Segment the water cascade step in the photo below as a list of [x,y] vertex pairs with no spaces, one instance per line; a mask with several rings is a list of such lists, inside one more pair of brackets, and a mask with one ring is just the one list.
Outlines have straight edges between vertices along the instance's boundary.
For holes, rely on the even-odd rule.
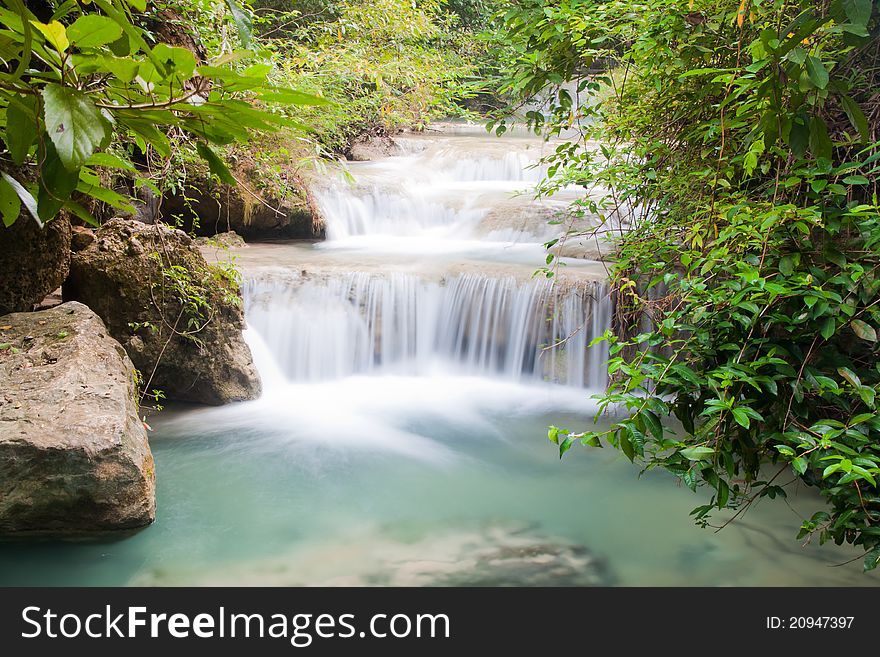
[[604,283],[590,282],[577,285],[554,285],[550,280],[537,278],[524,281],[478,274],[461,274],[435,281],[399,273],[385,274],[360,272],[318,281],[251,280],[244,288],[249,325],[260,334],[288,379],[295,382],[327,380],[357,374],[392,372],[398,374],[427,375],[440,369],[517,380],[542,380],[580,387],[601,388],[604,384],[607,353],[602,347],[586,348],[591,341],[605,331],[610,321],[611,305]]

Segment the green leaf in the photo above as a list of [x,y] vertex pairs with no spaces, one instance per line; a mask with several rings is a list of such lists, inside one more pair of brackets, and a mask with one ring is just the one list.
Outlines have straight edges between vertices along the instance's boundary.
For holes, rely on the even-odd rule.
[[18,219],[21,209],[21,201],[17,193],[5,178],[0,178],[0,213],[2,216],[4,226],[9,227]]
[[822,61],[816,57],[811,55],[806,58],[806,69],[810,80],[818,89],[824,89],[828,86],[829,80],[829,74]]
[[133,81],[137,75],[141,63],[130,58],[118,57],[108,53],[103,56],[103,65],[121,81],[127,84]]
[[793,273],[794,269],[794,258],[790,255],[786,255],[781,258],[779,264],[779,271],[785,276],[789,276]]
[[312,105],[317,106],[334,104],[326,98],[291,89],[279,88],[274,88],[269,91],[260,94],[259,98],[266,102],[291,105]]
[[53,21],[48,24],[45,24],[38,21],[30,21],[43,35],[48,43],[49,43],[60,53],[64,53],[70,45],[66,33],[64,25],[57,21]]
[[795,470],[797,472],[802,475],[806,472],[808,465],[808,460],[802,457],[798,457],[792,460],[792,466]]
[[70,171],[78,170],[110,135],[108,123],[99,110],[85,94],[75,89],[52,83],[46,85],[42,92],[44,107],[46,130],[57,151],[62,163]]
[[870,133],[867,119],[860,107],[851,97],[844,95],[840,99],[843,108],[850,122],[858,132],[862,143],[866,143],[869,141]]
[[842,0],[842,7],[848,19],[856,25],[867,26],[871,16],[873,0]]
[[834,335],[836,328],[836,322],[834,318],[828,318],[824,320],[820,332],[821,336],[826,340],[830,338]]
[[842,183],[849,185],[866,185],[870,184],[869,179],[863,176],[859,175],[852,175],[854,176],[849,176],[843,179]]
[[154,149],[163,157],[168,157],[171,153],[171,147],[166,135],[157,129],[153,123],[144,119],[125,116],[118,119],[120,123],[124,124],[127,127],[134,133],[136,142],[142,153],[146,153],[147,147],[150,146]]
[[811,151],[816,158],[825,158],[830,160],[832,156],[833,146],[824,120],[817,116],[813,116],[810,121],[810,126],[809,143]]
[[176,76],[182,81],[188,80],[192,77],[196,67],[196,62],[194,54],[188,49],[180,47],[170,46],[164,43],[159,43],[153,49],[153,54],[162,64],[166,71],[165,77]]
[[860,338],[872,342],[877,342],[877,334],[874,328],[861,320],[855,319],[851,321],[850,325],[855,334]]
[[99,47],[114,42],[122,36],[122,27],[110,18],[96,14],[87,14],[81,16],[71,25],[67,29],[67,37],[71,44],[80,48],[90,48]]
[[27,157],[30,148],[37,138],[37,122],[34,109],[34,97],[27,98],[19,96],[12,96],[7,107],[6,142],[11,158],[16,165],[22,165]]
[[632,444],[625,430],[621,430],[619,436],[619,442],[620,448],[623,452],[626,457],[632,462],[634,459],[635,452]]
[[688,460],[695,461],[707,460],[715,454],[715,449],[703,446],[697,446],[680,450],[681,455],[688,459]]
[[138,170],[131,163],[121,158],[106,152],[99,152],[94,154],[87,160],[86,164],[92,166],[99,166],[135,172]]
[[238,32],[239,39],[243,47],[247,48],[250,46],[252,22],[250,16],[244,12],[236,0],[226,0],[226,4],[232,16]]
[[798,158],[803,157],[809,145],[810,131],[808,121],[802,117],[797,117],[792,123],[789,138],[789,144],[794,155]]
[[37,206],[40,217],[43,222],[47,222],[56,216],[58,212],[70,198],[72,192],[76,189],[79,179],[79,170],[70,171],[65,167],[52,143],[46,142],[42,165],[40,169],[39,189]]
[[208,164],[210,171],[215,175],[223,182],[232,186],[237,186],[237,181],[231,174],[225,164],[208,145],[203,142],[199,142],[196,147],[199,154]]
[[837,371],[839,375],[856,388],[860,388],[862,384],[858,376],[848,368],[844,367],[840,367]]
[[65,209],[88,225],[90,225],[96,228],[100,227],[100,222],[95,217],[79,204],[73,201],[68,201],[64,206]]
[[571,447],[573,443],[576,439],[574,436],[568,435],[559,445],[559,454],[560,460],[564,455]]
[[750,419],[748,415],[743,408],[732,408],[731,411],[734,419],[738,424],[747,429],[749,428],[750,424]]
[[873,571],[880,563],[880,545],[868,552],[864,559],[864,567],[863,565],[864,572]]
[[0,172],[0,176],[11,186],[18,196],[24,206],[41,229],[44,223],[41,221],[37,206],[37,201],[29,191],[15,179],[5,172]]

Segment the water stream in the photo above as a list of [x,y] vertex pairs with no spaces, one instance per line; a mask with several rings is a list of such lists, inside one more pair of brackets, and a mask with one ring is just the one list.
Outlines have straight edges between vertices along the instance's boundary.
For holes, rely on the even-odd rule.
[[587,346],[609,326],[611,309],[601,263],[568,257],[553,279],[532,275],[544,262],[543,243],[561,231],[552,219],[584,190],[568,189],[555,201],[534,201],[527,193],[541,173],[534,165],[548,145],[524,137],[494,138],[461,128],[402,140],[400,155],[350,166],[355,184],[328,179],[315,191],[328,222],[328,240],[320,244],[253,244],[235,253],[243,271],[248,339],[265,385],[261,400],[218,408],[174,407],[154,417],[151,439],[158,475],[158,521],[125,540],[73,543],[50,542],[0,546],[0,585],[27,584],[131,585],[271,584],[428,585],[877,585],[877,576],[861,576],[859,563],[830,567],[857,554],[841,547],[802,546],[793,538],[803,515],[820,508],[822,502],[805,489],[787,503],[761,502],[721,533],[694,527],[687,512],[703,500],[658,471],[643,475],[614,450],[573,450],[561,463],[545,437],[547,425],[593,426],[596,407],[591,398],[605,383],[606,348]]

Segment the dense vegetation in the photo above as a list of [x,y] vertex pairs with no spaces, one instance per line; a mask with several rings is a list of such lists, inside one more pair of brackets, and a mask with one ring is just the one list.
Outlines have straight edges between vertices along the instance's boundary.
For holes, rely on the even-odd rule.
[[[607,431],[572,432],[552,427],[550,435],[563,455],[576,440],[596,447],[608,442],[648,468],[665,467],[690,487],[706,486],[713,492],[711,502],[694,510],[697,521],[708,525],[712,509],[734,508],[739,516],[758,498],[785,496],[787,486],[798,481],[820,488],[829,506],[804,521],[801,534],[863,547],[866,570],[880,563],[880,438],[878,332],[880,325],[880,216],[878,210],[880,23],[873,0],[769,0],[598,2],[591,0],[517,0],[504,12],[502,33],[518,55],[507,73],[506,90],[524,97],[545,93],[545,109],[527,114],[532,125],[553,134],[575,128],[580,138],[553,153],[544,193],[571,182],[604,191],[609,210],[590,200],[575,211],[600,213],[608,219],[598,232],[613,233],[617,220],[627,224],[612,272],[617,300],[617,331],[612,336],[611,385],[600,404],[616,420]],[[597,63],[608,69],[606,74],[588,74]]]
[[[128,200],[111,188],[103,171],[117,169],[138,176],[137,162],[142,169],[161,168],[175,150],[187,144],[199,153],[218,177],[232,182],[230,174],[211,146],[247,140],[254,131],[266,131],[287,123],[286,110],[270,111],[266,106],[324,103],[322,99],[271,84],[267,78],[271,67],[253,62],[248,21],[234,0],[229,0],[220,14],[209,4],[197,5],[205,30],[217,29],[221,37],[209,56],[181,26],[182,16],[161,3],[147,7],[143,0],[96,0],[91,4],[65,3],[56,8],[46,4],[7,0],[0,11],[3,26],[0,54],[7,64],[0,72],[0,119],[5,147],[0,195],[4,224],[15,223],[22,207],[39,223],[50,220],[63,208],[91,224],[95,221],[85,204],[97,202],[125,209]],[[228,24],[236,25],[242,48],[234,50],[226,35]]]

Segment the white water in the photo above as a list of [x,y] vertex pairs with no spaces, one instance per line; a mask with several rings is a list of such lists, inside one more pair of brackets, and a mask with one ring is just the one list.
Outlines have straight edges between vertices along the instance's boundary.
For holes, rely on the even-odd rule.
[[607,351],[601,347],[587,351],[587,342],[605,331],[611,319],[606,287],[600,283],[556,288],[546,278],[526,281],[475,274],[462,274],[440,281],[422,280],[410,274],[353,273],[319,282],[252,281],[245,288],[247,316],[251,328],[261,336],[281,370],[291,382],[321,381],[358,374],[385,373],[428,375],[446,371],[499,377],[511,380],[542,380],[597,389],[604,386]]

